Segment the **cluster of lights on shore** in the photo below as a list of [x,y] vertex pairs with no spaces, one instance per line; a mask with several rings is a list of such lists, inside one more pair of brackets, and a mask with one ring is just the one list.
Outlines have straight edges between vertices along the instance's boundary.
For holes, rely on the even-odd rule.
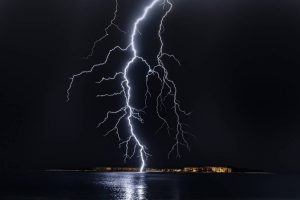
[[[146,158],[150,155],[147,151],[148,149],[141,141],[134,128],[133,120],[143,123],[143,119],[141,115],[147,105],[147,99],[152,96],[148,84],[149,77],[154,76],[160,83],[159,93],[156,97],[156,105],[155,109],[158,117],[162,123],[160,129],[165,128],[171,136],[171,129],[168,121],[161,113],[161,106],[165,107],[164,102],[165,104],[167,98],[170,98],[172,103],[172,109],[176,118],[176,130],[173,136],[175,142],[171,147],[168,156],[169,158],[173,152],[177,156],[175,157],[180,158],[180,146],[183,146],[190,150],[189,144],[186,138],[185,124],[181,121],[181,116],[190,114],[182,109],[177,98],[177,89],[174,81],[169,78],[168,72],[163,62],[162,58],[165,57],[172,59],[180,64],[177,58],[171,54],[165,53],[163,49],[164,45],[162,36],[163,28],[163,22],[173,8],[173,6],[170,0],[150,0],[149,4],[145,6],[141,15],[135,19],[130,36],[130,42],[125,48],[118,45],[109,50],[103,62],[94,65],[86,71],[82,71],[78,74],[74,74],[71,78],[70,84],[67,90],[67,99],[69,102],[70,96],[70,91],[76,79],[85,74],[93,72],[95,68],[106,65],[112,53],[119,52],[125,52],[130,51],[132,55],[128,58],[127,62],[124,66],[123,70],[115,72],[114,76],[108,77],[103,77],[97,84],[108,81],[116,81],[120,79],[121,91],[97,95],[97,97],[117,97],[124,98],[124,105],[120,108],[116,110],[111,110],[106,113],[106,117],[97,125],[100,127],[112,116],[116,116],[117,118],[113,128],[106,132],[105,136],[111,133],[115,133],[119,141],[119,147],[125,146],[124,160],[131,159],[138,152],[138,156],[140,160],[139,172],[143,172],[146,165]],[[154,11],[156,6],[160,6],[164,9],[164,13],[161,18],[157,34],[160,44],[159,50],[156,56],[157,63],[153,66],[143,57],[139,53],[136,47],[136,37],[139,32],[139,25],[148,17],[150,13]],[[131,66],[137,61],[141,62],[148,69],[145,79],[146,86],[145,97],[145,104],[143,108],[136,108],[130,103],[134,97],[131,91],[131,82],[128,73]],[[93,56],[96,45],[109,36],[108,30],[115,27],[117,30],[125,33],[115,22],[118,12],[118,0],[114,0],[116,4],[113,18],[105,30],[105,35],[99,39],[95,41],[91,52],[87,57]],[[126,139],[122,139],[119,133],[119,125],[123,120],[127,122],[129,130]]]

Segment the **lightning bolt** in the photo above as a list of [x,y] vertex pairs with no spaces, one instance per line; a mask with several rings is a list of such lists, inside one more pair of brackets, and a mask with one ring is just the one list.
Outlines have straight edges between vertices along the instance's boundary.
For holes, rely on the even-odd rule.
[[[156,106],[155,110],[158,117],[162,123],[158,131],[160,131],[164,128],[166,129],[170,136],[172,131],[169,120],[162,115],[163,109],[168,109],[164,102],[171,102],[171,108],[176,120],[176,131],[174,131],[173,137],[175,141],[171,147],[167,157],[170,157],[172,153],[175,153],[176,157],[180,159],[180,146],[184,146],[190,151],[190,147],[185,135],[190,134],[185,130],[186,124],[181,121],[181,116],[190,114],[182,109],[179,101],[177,98],[177,89],[174,81],[170,79],[168,71],[163,61],[164,57],[172,59],[180,65],[179,61],[174,55],[163,52],[164,46],[162,35],[164,28],[164,21],[173,8],[173,4],[168,0],[152,0],[149,4],[145,6],[141,15],[134,22],[130,37],[130,41],[128,45],[124,47],[118,45],[109,50],[103,62],[98,63],[94,65],[88,70],[73,75],[70,79],[71,80],[67,91],[67,101],[70,101],[70,91],[72,88],[74,81],[81,76],[93,72],[95,68],[104,66],[108,61],[112,54],[116,52],[125,52],[130,51],[132,55],[129,58],[122,71],[118,71],[112,77],[104,77],[99,81],[95,83],[100,84],[107,81],[116,81],[120,79],[121,90],[116,92],[97,95],[99,98],[121,96],[124,100],[124,106],[116,110],[111,110],[106,113],[106,117],[97,125],[100,127],[112,116],[116,116],[117,118],[113,128],[109,130],[105,133],[105,136],[114,132],[118,138],[119,142],[119,148],[125,146],[124,162],[125,161],[132,158],[138,151],[138,156],[140,159],[140,172],[143,172],[146,164],[145,162],[146,158],[151,155],[147,151],[147,147],[142,143],[134,129],[133,121],[136,120],[143,124],[144,121],[141,115],[147,107],[147,100],[152,97],[149,87],[149,78],[153,76],[160,82],[160,88],[159,93],[156,97]],[[138,29],[140,25],[154,9],[157,6],[162,6],[164,13],[160,20],[159,28],[157,34],[160,44],[159,50],[156,57],[157,62],[154,66],[149,64],[146,59],[139,55],[135,41],[137,34],[141,34]],[[146,88],[145,97],[145,104],[143,108],[136,108],[130,103],[133,97],[131,91],[131,83],[128,74],[130,67],[139,60],[148,70],[145,77]],[[108,31],[113,28],[125,33],[115,22],[118,11],[118,0],[115,0],[115,8],[114,15],[110,23],[105,29],[105,34],[99,39],[95,41],[90,53],[86,58],[93,56],[96,45],[110,35]],[[122,120],[127,121],[129,129],[129,133],[126,139],[122,139],[118,128]],[[133,143],[132,152],[130,153],[131,149],[130,144]]]

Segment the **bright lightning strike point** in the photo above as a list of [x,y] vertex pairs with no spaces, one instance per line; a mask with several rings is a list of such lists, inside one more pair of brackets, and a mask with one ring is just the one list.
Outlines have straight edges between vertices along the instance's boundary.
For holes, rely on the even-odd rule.
[[[129,58],[122,71],[117,72],[111,77],[104,77],[96,84],[100,84],[105,81],[116,81],[117,77],[121,77],[122,79],[120,85],[123,90],[112,93],[96,95],[99,97],[108,97],[123,96],[125,102],[123,107],[115,111],[108,111],[104,120],[99,123],[98,128],[108,120],[111,115],[119,116],[114,126],[111,130],[107,131],[105,135],[107,135],[114,131],[120,142],[119,147],[125,146],[125,150],[124,161],[133,157],[138,147],[140,162],[139,172],[143,172],[146,164],[145,160],[150,154],[147,153],[147,148],[141,141],[134,129],[133,120],[137,120],[143,124],[143,120],[140,114],[144,110],[133,107],[130,102],[133,97],[131,91],[131,83],[127,72],[134,62],[140,61],[149,69],[145,78],[146,83],[145,104],[144,109],[147,105],[147,100],[151,95],[148,84],[149,77],[152,76],[156,77],[160,82],[161,86],[160,91],[156,98],[156,113],[162,124],[159,130],[165,127],[170,135],[170,128],[168,120],[161,115],[161,107],[166,107],[164,103],[168,97],[172,99],[172,107],[176,120],[176,130],[174,136],[175,141],[169,152],[168,157],[174,152],[176,153],[176,157],[180,158],[179,147],[184,146],[188,149],[190,148],[185,136],[187,132],[184,129],[184,123],[181,122],[181,115],[187,115],[189,114],[182,109],[177,98],[177,89],[174,81],[169,78],[168,72],[162,60],[163,57],[173,58],[178,64],[180,64],[179,60],[173,55],[163,52],[164,43],[161,35],[163,30],[163,22],[170,12],[173,6],[170,0],[152,0],[149,4],[144,7],[143,12],[135,21],[130,36],[130,43],[124,48],[117,46],[109,50],[104,61],[94,65],[88,70],[73,75],[69,86],[67,90],[67,99],[69,102],[70,95],[70,91],[73,85],[75,79],[85,74],[91,73],[97,67],[104,66],[108,61],[112,53],[118,50],[122,52],[128,51],[132,51],[132,56]],[[164,8],[168,7],[161,18],[158,32],[158,36],[160,43],[160,47],[157,56],[157,63],[155,66],[151,66],[146,59],[140,56],[135,43],[137,33],[140,33],[138,29],[139,25],[147,18],[149,14],[158,4]],[[118,1],[115,0],[116,5],[114,15],[110,23],[105,29],[105,35],[95,41],[91,51],[87,58],[93,56],[95,46],[104,39],[109,36],[108,30],[113,27],[124,33],[115,22],[118,11]],[[122,139],[119,133],[118,127],[122,120],[126,120],[129,128],[129,134],[125,140]],[[129,154],[129,142],[134,142],[133,150],[132,154]],[[163,71],[162,75],[159,70]]]

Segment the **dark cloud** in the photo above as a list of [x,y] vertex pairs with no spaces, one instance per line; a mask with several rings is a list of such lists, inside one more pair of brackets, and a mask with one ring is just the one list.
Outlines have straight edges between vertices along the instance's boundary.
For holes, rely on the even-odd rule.
[[[167,159],[167,153],[171,145],[170,140],[166,133],[154,134],[158,122],[150,113],[144,126],[136,126],[149,147],[152,155],[149,162],[153,166],[184,165],[230,165],[255,169],[279,171],[300,171],[300,161],[297,154],[300,146],[299,127],[299,58],[300,52],[299,3],[292,1],[189,1],[174,1],[174,10],[167,20],[164,34],[166,50],[178,56],[182,63],[182,67],[170,66],[170,74],[178,85],[179,97],[184,106],[194,114],[186,119],[197,139],[190,138],[192,145],[192,152],[183,151],[181,160]],[[94,40],[103,34],[103,29],[111,18],[114,6],[113,1],[84,0],[70,1],[1,1],[0,11],[0,48],[1,54],[0,105],[1,109],[0,150],[4,168],[68,168],[91,167],[99,165],[122,165],[122,151],[118,149],[115,136],[103,137],[103,131],[95,128],[109,106],[113,107],[119,103],[94,98],[99,89],[93,83],[99,78],[98,74],[89,75],[77,81],[73,90],[71,102],[66,103],[66,90],[68,86],[68,77],[102,58],[104,52],[117,42],[123,39],[122,35],[114,34],[112,39],[104,42],[96,51],[96,56],[89,61],[81,60],[83,56],[87,55]],[[118,22],[124,30],[129,31],[129,26],[145,1],[129,0],[120,2],[121,11]],[[145,29],[154,30],[148,25]],[[114,58],[114,62],[123,62]],[[135,164],[135,159],[128,164]],[[154,45],[149,40],[148,45]]]

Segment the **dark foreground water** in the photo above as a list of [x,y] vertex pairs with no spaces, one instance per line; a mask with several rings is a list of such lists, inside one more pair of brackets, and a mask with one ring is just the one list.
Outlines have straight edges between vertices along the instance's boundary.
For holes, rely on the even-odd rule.
[[1,175],[0,199],[9,200],[52,200],[56,199],[61,200],[97,200],[114,199],[118,200],[163,199],[263,199],[300,199],[300,175],[281,175],[259,174],[179,174],[145,173],[147,174],[122,172],[114,173],[94,173],[72,172],[41,172],[37,173],[20,173]]

